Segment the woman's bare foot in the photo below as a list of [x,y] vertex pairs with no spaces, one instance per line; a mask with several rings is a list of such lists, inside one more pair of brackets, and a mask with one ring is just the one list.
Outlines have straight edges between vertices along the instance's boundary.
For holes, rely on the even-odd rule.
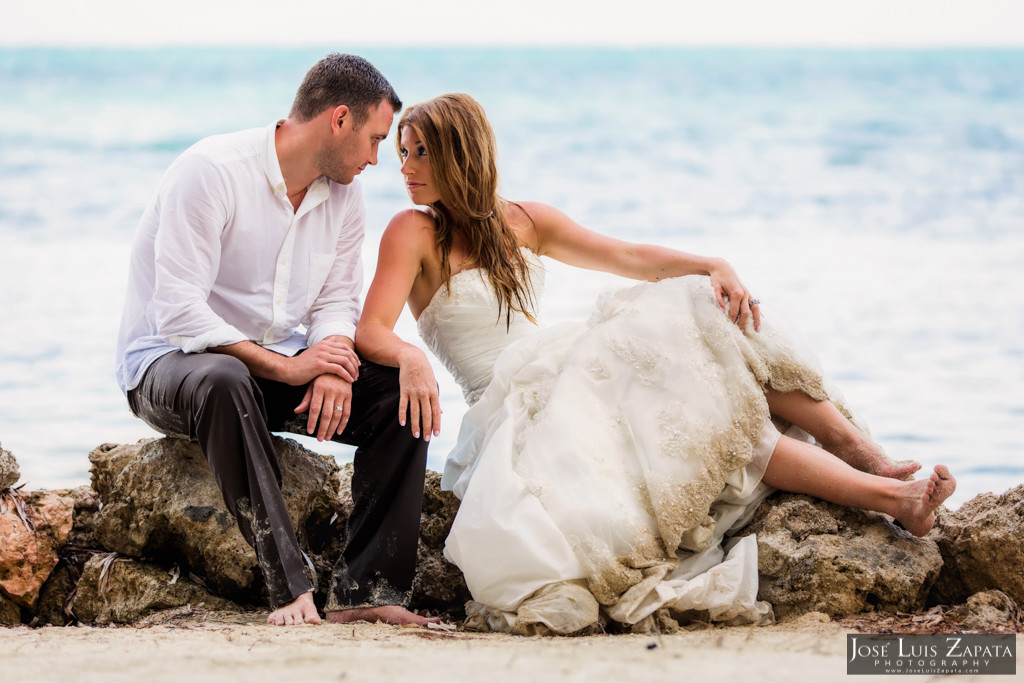
[[268,623],[280,626],[303,624],[318,624],[322,622],[315,605],[310,591],[298,596],[294,601],[272,611],[267,619]]
[[911,533],[919,537],[926,535],[931,529],[934,523],[934,512],[955,490],[957,484],[946,466],[937,465],[929,479],[910,481],[902,488],[897,506],[893,516]]
[[396,625],[439,623],[441,619],[423,617],[397,605],[391,605],[368,608],[359,608],[328,612],[326,614],[327,621],[335,623],[349,623],[357,621],[365,621],[373,623],[380,622]]

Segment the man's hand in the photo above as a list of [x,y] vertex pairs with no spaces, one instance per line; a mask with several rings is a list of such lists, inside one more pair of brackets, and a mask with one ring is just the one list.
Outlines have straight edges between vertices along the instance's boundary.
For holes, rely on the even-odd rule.
[[351,383],[334,374],[326,373],[314,379],[308,386],[303,400],[295,409],[296,414],[308,410],[307,432],[312,436],[315,428],[317,441],[323,441],[343,432],[348,421],[351,410],[352,388]]
[[358,379],[358,370],[360,363],[358,356],[349,343],[344,338],[330,337],[314,345],[296,356],[286,359],[281,381],[294,386],[306,384],[325,374],[332,374],[346,381],[350,384]]
[[430,364],[424,353],[416,347],[409,347],[402,355],[399,362],[400,403],[399,408],[399,423],[405,426],[407,412],[409,413],[410,425],[414,437],[419,438],[422,432],[424,440],[429,441],[432,434],[436,436],[440,434],[441,412],[437,383]]
[[741,330],[745,328],[752,314],[755,331],[760,331],[761,315],[759,306],[755,303],[751,307],[751,296],[748,290],[742,284],[732,266],[722,259],[716,259],[715,263],[710,270],[710,280],[719,306]]

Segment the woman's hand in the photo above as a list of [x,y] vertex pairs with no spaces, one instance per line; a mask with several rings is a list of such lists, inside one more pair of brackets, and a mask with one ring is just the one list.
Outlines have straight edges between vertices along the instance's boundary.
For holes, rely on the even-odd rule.
[[760,307],[756,301],[752,299],[750,293],[743,285],[735,271],[729,263],[722,259],[714,259],[709,269],[710,280],[719,306],[741,330],[745,328],[752,314],[755,331],[760,331],[760,324],[761,320]]
[[408,413],[410,427],[414,437],[419,438],[422,432],[424,440],[429,441],[432,434],[436,436],[440,434],[441,412],[437,383],[431,366],[425,354],[417,347],[408,347],[399,358],[399,380],[400,388],[399,421],[404,427]]

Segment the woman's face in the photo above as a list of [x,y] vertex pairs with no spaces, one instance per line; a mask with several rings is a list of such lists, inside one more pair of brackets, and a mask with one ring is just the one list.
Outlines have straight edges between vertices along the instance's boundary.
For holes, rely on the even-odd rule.
[[426,150],[417,132],[412,126],[406,125],[402,130],[400,151],[402,162],[401,172],[405,178],[407,190],[413,203],[419,205],[428,205],[440,201],[440,195],[433,183],[430,165]]

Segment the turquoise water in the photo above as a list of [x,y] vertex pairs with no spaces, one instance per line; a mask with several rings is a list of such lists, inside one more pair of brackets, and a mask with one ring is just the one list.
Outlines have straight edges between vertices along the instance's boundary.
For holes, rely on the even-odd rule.
[[[447,91],[467,91],[484,103],[498,134],[504,193],[511,198],[548,201],[597,231],[727,257],[758,296],[786,309],[819,351],[827,370],[892,455],[950,464],[962,480],[955,501],[1024,482],[1024,350],[1024,51],[676,50],[523,49],[361,50],[388,76],[407,104]],[[285,115],[303,72],[328,50],[237,49],[85,50],[0,50],[0,345],[0,442],[17,456],[30,487],[70,485],[88,480],[87,451],[105,441],[130,441],[152,433],[129,414],[112,377],[113,347],[125,279],[127,252],[139,216],[173,157],[201,136],[263,124]],[[391,215],[409,205],[388,141],[378,167],[362,174],[368,205],[367,276],[372,273],[377,237]],[[546,322],[585,315],[596,293],[624,283],[608,276],[571,274],[555,264],[543,312]],[[440,468],[464,408],[458,390],[438,366],[446,412],[442,437],[432,446],[431,467]],[[346,459],[349,450],[328,444],[320,449]],[[406,337],[416,334],[406,317],[399,326]]]

